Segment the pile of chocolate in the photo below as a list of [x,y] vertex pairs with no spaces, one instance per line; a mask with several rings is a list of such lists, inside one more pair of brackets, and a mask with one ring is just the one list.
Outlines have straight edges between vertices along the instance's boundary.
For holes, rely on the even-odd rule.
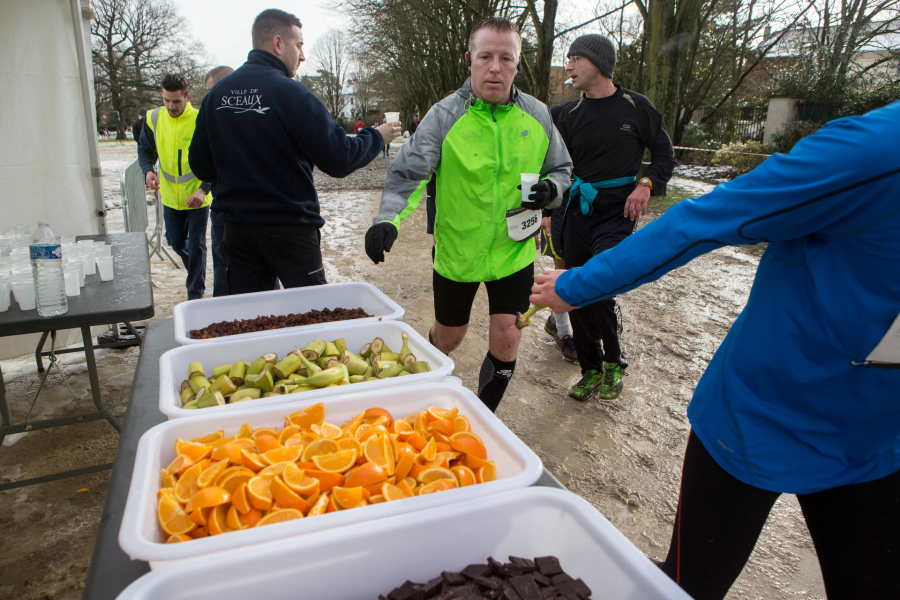
[[533,560],[511,556],[505,565],[489,557],[487,563],[470,565],[458,573],[446,572],[424,584],[418,584],[408,581],[385,596],[379,596],[379,600],[475,600],[479,599],[504,600],[584,600],[591,597],[591,589],[580,579],[574,579],[563,571],[556,556],[537,557]]
[[312,310],[305,313],[282,316],[260,316],[254,319],[227,321],[212,324],[203,329],[191,330],[188,335],[192,339],[209,339],[231,335],[330,322],[349,320],[372,317],[361,308],[351,309],[336,308],[332,310],[327,308],[323,310]]

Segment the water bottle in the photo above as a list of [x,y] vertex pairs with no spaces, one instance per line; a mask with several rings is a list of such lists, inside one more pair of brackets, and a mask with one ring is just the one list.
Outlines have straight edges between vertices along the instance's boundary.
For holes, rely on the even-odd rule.
[[38,313],[42,316],[48,317],[66,313],[68,309],[62,263],[62,255],[60,239],[49,229],[49,222],[38,222],[38,228],[32,236],[32,242],[29,247]]

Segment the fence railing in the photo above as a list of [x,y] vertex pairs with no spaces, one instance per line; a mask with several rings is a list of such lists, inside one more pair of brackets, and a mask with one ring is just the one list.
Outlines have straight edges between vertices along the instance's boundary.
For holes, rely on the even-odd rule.
[[762,141],[766,121],[767,107],[761,106],[747,106],[749,107],[721,108],[708,116],[701,117],[700,126],[715,140],[722,143],[743,142],[750,140]]
[[808,121],[818,123],[825,123],[837,117],[838,112],[841,107],[836,105],[800,101],[797,105],[797,113],[795,121]]

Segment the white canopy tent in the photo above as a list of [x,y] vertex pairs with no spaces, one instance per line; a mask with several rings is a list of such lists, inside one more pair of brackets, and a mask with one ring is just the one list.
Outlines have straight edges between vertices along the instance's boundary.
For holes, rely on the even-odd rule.
[[[1,0],[0,5],[0,229],[20,223],[35,227],[38,220],[48,220],[57,235],[107,233],[95,117],[90,45],[90,23],[93,13],[88,0]],[[0,358],[26,354],[34,351],[38,336],[0,337]]]

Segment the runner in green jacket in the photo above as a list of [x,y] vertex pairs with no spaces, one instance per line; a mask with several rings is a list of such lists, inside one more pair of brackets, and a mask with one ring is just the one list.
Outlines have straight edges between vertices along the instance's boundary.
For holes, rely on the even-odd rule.
[[[536,252],[529,238],[516,240],[506,211],[522,208],[534,210],[558,206],[569,184],[573,164],[545,105],[511,85],[518,68],[522,40],[513,24],[506,19],[490,18],[477,25],[470,36],[467,60],[472,76],[459,91],[433,106],[392,163],[381,200],[380,210],[366,236],[366,252],[376,264],[383,261],[399,232],[400,222],[415,210],[422,195],[413,192],[437,172],[434,275],[435,323],[429,338],[445,354],[457,348],[466,334],[471,307],[480,282],[486,283],[490,308],[490,347],[481,369],[478,394],[492,411],[497,408],[514,369],[520,333],[515,326],[516,313],[526,311]],[[533,187],[526,203],[519,190],[522,173],[539,173],[541,178]]]

